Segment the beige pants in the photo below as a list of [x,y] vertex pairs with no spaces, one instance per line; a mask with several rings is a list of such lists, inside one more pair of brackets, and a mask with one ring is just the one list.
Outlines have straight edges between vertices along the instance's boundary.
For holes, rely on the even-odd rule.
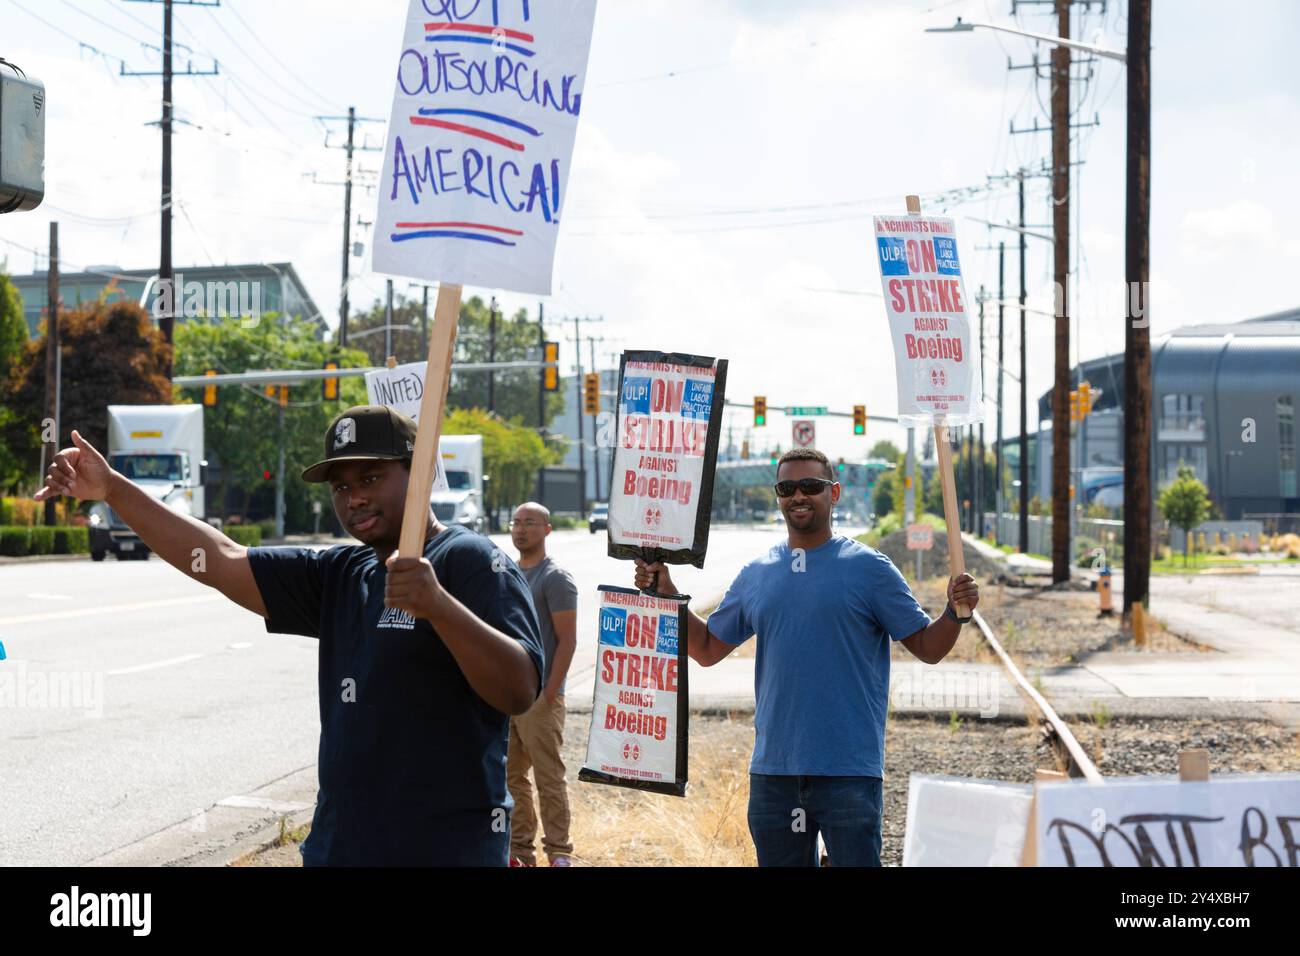
[[511,854],[526,864],[535,864],[535,843],[537,832],[537,815],[534,807],[532,786],[527,773],[530,767],[536,780],[543,828],[543,847],[548,858],[572,855],[573,849],[569,833],[570,815],[561,749],[566,714],[564,697],[560,695],[552,705],[542,695],[525,714],[510,719],[507,770],[507,784],[515,804],[511,818]]

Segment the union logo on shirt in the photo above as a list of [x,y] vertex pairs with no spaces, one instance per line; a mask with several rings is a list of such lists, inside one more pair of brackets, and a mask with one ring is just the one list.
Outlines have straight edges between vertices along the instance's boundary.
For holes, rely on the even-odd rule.
[[399,608],[384,608],[377,624],[377,629],[414,629],[415,623],[413,616],[408,612]]

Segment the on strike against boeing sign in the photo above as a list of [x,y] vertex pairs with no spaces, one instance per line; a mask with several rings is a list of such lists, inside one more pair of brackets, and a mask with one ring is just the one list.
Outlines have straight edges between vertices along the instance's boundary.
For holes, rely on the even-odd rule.
[[961,425],[983,420],[979,360],[971,341],[971,325],[952,219],[908,215],[896,217],[874,217],[878,261],[895,352],[900,424],[927,427],[939,420],[948,425]]
[[707,545],[712,494],[728,360],[678,353],[625,351],[620,368],[608,526],[609,556],[703,566]]

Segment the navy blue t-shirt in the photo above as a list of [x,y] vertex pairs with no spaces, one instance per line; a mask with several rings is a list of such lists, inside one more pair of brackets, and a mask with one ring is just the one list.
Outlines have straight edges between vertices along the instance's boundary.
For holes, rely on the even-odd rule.
[[[311,831],[301,850],[305,865],[507,865],[511,799],[505,781],[509,718],[476,695],[451,654],[428,621],[383,606],[386,570],[371,547],[353,544],[319,551],[301,548],[249,548],[248,559],[268,613],[266,630],[319,638],[319,688],[321,731],[318,760],[319,794]],[[516,565],[486,538],[453,526],[426,541],[424,551],[443,587],[480,619],[521,643],[537,666],[539,694],[545,677],[540,633],[528,585]]]

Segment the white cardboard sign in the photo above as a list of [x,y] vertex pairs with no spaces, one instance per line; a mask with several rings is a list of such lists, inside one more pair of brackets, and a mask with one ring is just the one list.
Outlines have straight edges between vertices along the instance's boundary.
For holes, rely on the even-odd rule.
[[954,426],[983,420],[979,372],[980,360],[972,341],[972,322],[959,260],[953,219],[905,214],[874,217],[878,262],[895,355],[898,392],[899,424],[923,428],[939,422]]
[[410,0],[401,48],[395,60],[395,91],[378,191],[373,260],[375,272],[443,282],[549,295],[557,232],[567,197],[569,173],[595,13],[596,0]]
[[[372,370],[365,374],[365,379],[369,404],[389,406],[411,417],[418,425],[421,400],[423,396],[427,362],[417,362]],[[438,454],[435,461],[435,474],[431,491],[449,491],[442,455]]]
[[1240,867],[1244,866],[1293,867],[1300,865],[1300,774],[1242,774],[1217,776],[1206,782],[1183,781],[1176,777],[1109,778],[1101,786],[1080,781],[1041,782],[1037,785],[1036,838],[1038,866],[1095,866]]
[[903,860],[903,866],[1018,866],[1026,836],[1033,793],[1031,786],[994,781],[912,773],[909,778],[908,799]]

